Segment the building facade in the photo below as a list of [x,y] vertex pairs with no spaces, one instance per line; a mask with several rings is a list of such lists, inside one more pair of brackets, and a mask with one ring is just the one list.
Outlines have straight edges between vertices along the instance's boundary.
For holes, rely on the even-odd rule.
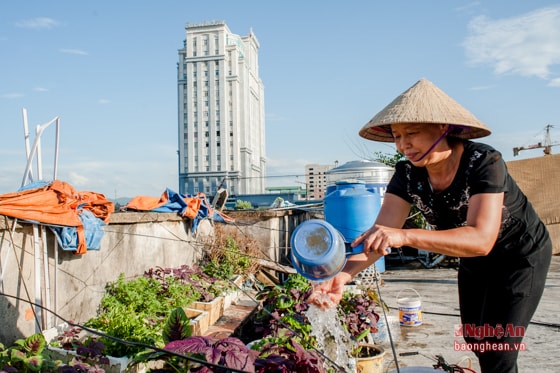
[[184,47],[178,51],[178,144],[179,192],[185,194],[195,194],[201,192],[211,196],[221,187],[227,189],[230,195],[263,193],[266,173],[265,142],[264,97],[263,85],[259,76],[258,59],[259,42],[251,30],[248,36],[240,36],[232,33],[223,20],[199,23],[187,23]]
[[335,167],[335,165],[309,164],[305,166],[306,184],[306,192],[308,200],[321,200],[325,197],[326,193],[327,183],[327,172],[331,169]]

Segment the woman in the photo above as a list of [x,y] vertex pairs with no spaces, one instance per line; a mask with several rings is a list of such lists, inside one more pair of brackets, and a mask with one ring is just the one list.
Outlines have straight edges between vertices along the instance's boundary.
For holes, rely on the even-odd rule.
[[[545,226],[508,172],[500,153],[487,145],[470,141],[490,134],[489,128],[427,80],[422,79],[387,106],[360,130],[361,137],[377,141],[394,142],[398,151],[406,156],[407,160],[397,163],[394,175],[388,185],[383,204],[374,225],[355,240],[352,246],[364,243],[364,254],[351,256],[344,269],[333,278],[316,286],[312,299],[318,304],[324,306],[331,301],[339,303],[346,283],[382,256],[387,254],[387,248],[407,246],[460,258],[458,282],[463,337],[478,356],[482,372],[517,372],[517,347],[536,309],[542,294],[552,253],[552,245]],[[418,208],[431,226],[430,230],[402,228],[413,204]]]

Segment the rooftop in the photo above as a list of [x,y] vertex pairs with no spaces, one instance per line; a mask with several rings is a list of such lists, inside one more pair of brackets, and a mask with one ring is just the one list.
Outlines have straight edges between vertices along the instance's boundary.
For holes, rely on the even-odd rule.
[[[391,265],[387,262],[387,270],[380,275],[380,289],[382,297],[389,307],[388,318],[395,352],[400,370],[406,371],[405,367],[428,368],[433,366],[437,355],[441,355],[448,364],[458,364],[463,367],[471,367],[476,373],[481,371],[474,353],[467,351],[456,351],[457,343],[463,342],[462,337],[456,337],[454,333],[456,326],[460,325],[457,286],[457,270],[453,268],[442,268],[428,269],[421,267],[416,262],[403,265]],[[554,256],[551,265],[542,299],[524,338],[526,350],[519,353],[518,364],[519,372],[537,371],[541,373],[554,373],[559,371],[557,359],[553,358],[560,349],[560,325],[558,321],[558,310],[560,303],[560,256]],[[241,299],[238,305],[234,306],[216,325],[208,330],[207,334],[222,337],[232,334],[236,328],[254,309],[255,305],[250,295]],[[400,326],[397,304],[397,296],[408,289],[414,289],[421,296],[422,324],[415,326]],[[384,360],[384,372],[396,372],[396,365],[390,340],[388,338],[381,344],[385,350]]]

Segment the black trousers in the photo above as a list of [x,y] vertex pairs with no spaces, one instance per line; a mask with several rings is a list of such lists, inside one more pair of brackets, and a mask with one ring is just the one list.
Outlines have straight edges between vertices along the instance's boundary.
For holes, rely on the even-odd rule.
[[548,235],[530,255],[520,258],[505,257],[502,261],[489,258],[477,258],[473,260],[461,260],[458,279],[463,338],[469,347],[478,357],[482,373],[504,373],[517,372],[517,360],[519,352],[523,350],[522,339],[541,298],[544,288],[552,253],[552,245]]

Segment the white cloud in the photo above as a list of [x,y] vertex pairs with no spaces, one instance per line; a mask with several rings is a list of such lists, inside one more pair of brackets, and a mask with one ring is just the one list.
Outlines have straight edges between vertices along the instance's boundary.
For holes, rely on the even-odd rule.
[[556,79],[551,79],[548,84],[548,86],[555,87],[560,87],[560,78],[554,78]]
[[6,93],[8,94],[4,94],[0,95],[0,98],[7,99],[12,99],[24,97],[24,94],[20,93]]
[[58,22],[53,19],[45,17],[39,17],[23,20],[17,21],[15,25],[20,28],[35,29],[50,29],[58,26]]
[[48,90],[47,88],[41,87],[38,86],[38,87],[33,88],[33,91],[40,92],[47,92]]
[[83,55],[88,55],[88,52],[78,49],[60,49],[59,51],[66,54]]
[[528,77],[537,77],[549,80],[551,67],[560,63],[560,6],[554,7],[542,8],[520,16],[495,20],[482,16],[475,17],[469,24],[470,34],[465,40],[464,45],[470,63],[474,65],[488,64],[492,66],[496,74],[515,74]]
[[494,88],[494,85],[484,85],[480,86],[474,86],[469,89],[475,91],[488,90]]
[[110,100],[106,99],[102,99],[104,98],[98,100],[98,104],[104,105],[105,104],[110,104],[111,102]]

